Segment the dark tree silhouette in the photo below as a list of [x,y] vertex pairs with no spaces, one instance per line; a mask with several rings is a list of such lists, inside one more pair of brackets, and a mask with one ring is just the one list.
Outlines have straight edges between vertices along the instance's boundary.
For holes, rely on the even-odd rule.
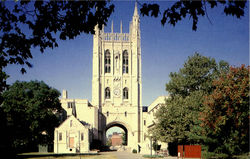
[[[193,24],[192,28],[195,32],[197,29],[197,25],[199,17],[200,16],[207,16],[207,8],[213,8],[218,6],[219,5],[223,5],[224,7],[224,12],[226,15],[237,16],[235,17],[240,18],[245,15],[244,14],[244,10],[246,6],[246,0],[194,0],[196,1],[190,0],[180,0],[176,2],[171,6],[171,7],[164,10],[161,21],[161,22],[163,26],[167,22],[171,25],[175,26],[175,24],[188,16],[189,16],[189,18],[193,20]],[[151,16],[158,17],[160,14],[160,5],[155,3],[151,4],[143,3],[141,8],[140,10],[143,16]]]
[[[4,1],[0,1],[0,82],[0,93],[6,88],[6,80],[8,77],[3,70],[8,64],[17,64],[22,66],[21,70],[22,74],[26,72],[25,67],[33,67],[29,61],[32,57],[31,48],[39,48],[42,54],[46,48],[53,48],[58,47],[58,39],[64,40],[73,39],[82,33],[94,33],[94,28],[96,25],[100,28],[107,23],[108,19],[114,10],[114,5],[109,0],[97,1],[86,1],[78,0],[68,1],[64,0],[60,1],[39,1],[21,0],[16,2]],[[193,21],[193,30],[197,29],[198,17],[206,15],[206,8],[208,7],[213,8],[220,4],[225,6],[224,11],[225,14],[235,16],[240,19],[244,14],[244,9],[246,6],[246,0],[237,1],[235,0],[206,0],[200,1],[184,0],[179,0],[173,4],[170,8],[165,9],[163,13],[161,22],[163,25],[167,22],[173,26],[187,16],[189,16]],[[160,6],[156,4],[143,3],[137,2],[142,6],[140,10],[143,16],[152,16],[156,17],[160,15]]]
[[59,100],[60,92],[57,90],[48,86],[48,85],[43,82],[38,81],[22,82],[16,81],[8,90],[3,93],[3,102],[0,108],[0,124],[1,128],[0,137],[1,141],[0,146],[1,148],[0,153],[6,153],[4,150],[6,149],[13,152],[13,153],[22,152],[31,148],[35,148],[39,144],[46,144],[53,143],[54,136],[53,133],[55,127],[59,125],[59,115],[62,109],[61,104]]

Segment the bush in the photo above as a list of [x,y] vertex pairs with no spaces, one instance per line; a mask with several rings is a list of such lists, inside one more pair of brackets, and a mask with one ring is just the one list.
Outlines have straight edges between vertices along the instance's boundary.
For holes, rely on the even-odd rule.
[[133,148],[132,153],[137,153],[137,151],[138,150],[134,149]]

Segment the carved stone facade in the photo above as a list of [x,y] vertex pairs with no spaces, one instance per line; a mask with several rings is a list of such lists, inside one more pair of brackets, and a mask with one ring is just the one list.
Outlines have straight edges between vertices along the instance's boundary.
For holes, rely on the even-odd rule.
[[92,94],[92,105],[98,108],[99,112],[99,123],[98,130],[99,134],[97,138],[105,142],[106,138],[105,134],[108,127],[119,126],[127,129],[127,134],[128,140],[127,145],[130,147],[137,147],[141,140],[142,129],[141,126],[141,116],[142,118],[141,105],[142,101],[141,94],[142,90],[141,85],[141,54],[140,21],[137,9],[136,5],[129,29],[129,33],[122,33],[122,23],[120,33],[113,33],[113,22],[112,24],[110,33],[106,33],[102,30],[99,30],[97,26],[95,29],[96,35],[95,33],[93,40],[93,61]]
[[[137,9],[137,5],[135,5],[134,13],[129,26],[129,33],[122,33],[122,23],[120,33],[113,33],[113,22],[112,24],[110,33],[105,33],[104,30],[100,30],[95,26],[95,34],[93,37],[93,62],[92,85],[92,101],[90,102],[84,99],[68,99],[67,95],[67,91],[63,90],[61,103],[69,122],[72,117],[73,121],[87,124],[88,128],[84,126],[77,127],[75,133],[84,131],[87,135],[89,144],[95,140],[100,140],[102,144],[106,144],[106,131],[112,127],[117,126],[123,129],[125,133],[126,145],[126,150],[131,150],[135,149],[139,152],[144,153],[148,153],[150,150],[149,143],[150,143],[147,132],[148,128],[153,124],[153,114],[149,113],[153,111],[165,101],[165,97],[160,97],[148,107],[149,112],[147,111],[142,111],[142,90],[141,67],[141,47],[140,24],[140,20]],[[66,135],[69,131],[73,133],[73,127],[69,127],[67,122],[63,122],[62,125],[55,129],[54,148],[55,152],[60,153],[75,153],[78,149],[77,145],[68,145],[68,143],[76,140],[79,141],[79,135],[74,137],[77,139],[70,138]],[[64,137],[66,134],[65,142],[58,141],[58,132],[64,133]],[[80,149],[81,152],[89,150],[89,145],[84,144]]]

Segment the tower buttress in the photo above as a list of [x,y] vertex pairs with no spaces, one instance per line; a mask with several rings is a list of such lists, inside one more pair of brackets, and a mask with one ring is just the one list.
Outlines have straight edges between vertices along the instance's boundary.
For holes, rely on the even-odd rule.
[[100,82],[100,67],[101,63],[100,59],[101,45],[101,34],[102,30],[99,29],[97,25],[95,27],[95,35],[93,37],[93,62],[92,67],[93,65],[92,80],[92,105],[98,107],[99,107],[100,103],[100,97],[99,99],[100,91],[100,86],[99,88]]

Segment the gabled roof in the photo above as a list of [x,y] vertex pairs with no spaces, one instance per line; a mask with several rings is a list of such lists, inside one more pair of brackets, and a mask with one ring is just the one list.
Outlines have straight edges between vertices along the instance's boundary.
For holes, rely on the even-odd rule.
[[84,128],[88,128],[89,124],[83,121],[79,121],[74,115],[72,115],[70,116],[57,127],[57,129],[61,128],[64,124],[71,120],[77,123]]

